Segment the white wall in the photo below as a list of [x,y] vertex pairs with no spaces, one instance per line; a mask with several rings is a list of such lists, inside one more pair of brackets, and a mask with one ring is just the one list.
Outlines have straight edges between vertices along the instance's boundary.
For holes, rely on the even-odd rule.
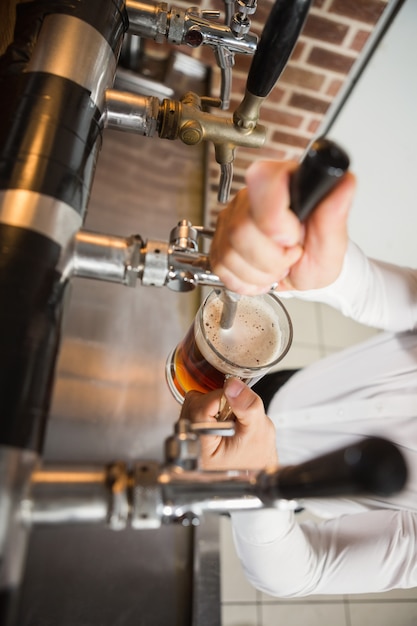
[[417,0],[408,0],[403,6],[365,69],[347,102],[328,133],[329,137],[339,142],[351,154],[352,170],[358,175],[358,190],[350,220],[351,237],[371,256],[400,264],[417,267],[417,33]]

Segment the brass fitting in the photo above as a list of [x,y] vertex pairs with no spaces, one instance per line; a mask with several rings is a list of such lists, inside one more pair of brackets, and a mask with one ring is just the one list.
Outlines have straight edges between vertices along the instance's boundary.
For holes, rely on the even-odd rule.
[[212,141],[215,149],[215,158],[220,167],[220,177],[218,199],[220,203],[225,203],[229,200],[233,174],[233,165],[235,148],[239,146],[251,148],[261,148],[265,142],[266,136],[266,127],[257,124],[256,114],[259,110],[250,108],[250,120],[243,123],[240,116],[227,117],[223,115],[214,115],[206,111],[202,107],[221,105],[220,101],[211,98],[201,97],[192,92],[187,92],[179,102],[169,99],[163,100],[159,110],[158,125],[160,137],[174,140],[178,138],[186,145],[197,145],[204,141]]
[[[266,128],[256,124],[250,128],[245,128],[234,123],[233,118],[222,116],[214,115],[202,109],[207,103],[207,99],[200,97],[196,94],[189,92],[179,101],[164,99],[160,108],[159,119],[159,137],[170,139],[179,139],[188,145],[196,145],[203,141],[212,141],[216,148],[216,161],[221,164],[231,162],[230,155],[236,146],[240,146],[252,148],[259,148],[264,144],[266,136]],[[213,106],[214,101],[210,100],[208,104]]]

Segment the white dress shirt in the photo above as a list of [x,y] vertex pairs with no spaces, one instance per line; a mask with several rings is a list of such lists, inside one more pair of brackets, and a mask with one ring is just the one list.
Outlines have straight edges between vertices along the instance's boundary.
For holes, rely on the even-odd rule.
[[403,492],[388,498],[341,498],[304,500],[303,506],[324,520],[298,523],[296,513],[274,509],[232,514],[235,544],[247,576],[254,586],[270,594],[285,597],[319,594],[365,593],[417,586],[417,271],[368,259],[355,244],[350,243],[341,274],[335,283],[326,289],[280,295],[327,303],[358,322],[384,330],[372,339],[326,358],[300,371],[291,378],[272,400],[267,412],[276,425],[278,454],[281,465],[295,464],[370,435],[382,436],[397,444],[405,456],[409,471],[409,479]]

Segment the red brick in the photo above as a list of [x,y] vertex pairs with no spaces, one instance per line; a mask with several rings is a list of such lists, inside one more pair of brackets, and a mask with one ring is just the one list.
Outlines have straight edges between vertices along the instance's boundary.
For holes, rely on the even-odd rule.
[[305,47],[305,43],[299,39],[296,43],[296,44],[291,54],[289,62],[294,61],[298,61],[302,55],[304,51]]
[[316,119],[312,120],[311,120],[308,125],[308,131],[312,133],[314,135],[318,129],[321,123],[321,118],[320,120]]
[[336,22],[338,21],[327,19],[317,15],[310,14],[303,29],[303,36],[304,36],[334,44],[341,44],[343,41],[349,29],[347,25]]
[[354,58],[319,47],[314,47],[311,51],[308,60],[308,62],[315,66],[319,67],[343,74],[348,74],[355,60]]
[[387,6],[387,2],[382,0],[333,0],[333,1],[330,7],[330,12],[348,17],[355,20],[369,24],[375,24],[378,20]]
[[268,101],[267,99],[261,110],[260,117],[261,123],[269,122],[283,126],[287,126],[291,128],[297,128],[301,125],[303,120],[303,116],[288,112],[284,112],[276,107],[268,107]]
[[235,161],[235,167],[241,169],[242,169],[244,173],[250,164],[258,160],[281,160],[286,158],[286,151],[280,146],[275,146],[273,142],[269,141],[264,147],[258,150],[243,149],[239,150],[238,157]]
[[337,79],[333,79],[335,80],[332,80],[326,92],[326,95],[333,97],[335,97],[343,85],[344,81]]
[[230,103],[229,110],[234,111],[237,107],[242,101],[245,93],[245,86],[242,86],[241,91],[236,91],[238,90],[233,89],[233,91],[230,95]]
[[369,31],[362,30],[358,30],[354,37],[351,45],[350,48],[356,52],[360,52],[363,48],[370,35]]
[[241,72],[234,71],[232,75],[232,92],[238,92],[240,93],[245,90],[245,89],[247,82],[248,73],[246,72],[243,73]]
[[281,102],[286,92],[285,88],[278,82],[274,87],[268,96],[267,101],[270,104],[275,103],[273,104],[279,103]]
[[273,141],[271,141],[266,148],[262,148],[262,158],[265,160],[283,160],[288,158],[288,152],[281,147],[274,145]]
[[310,137],[304,137],[280,131],[275,131],[272,138],[273,142],[281,143],[299,148],[305,148],[308,144],[310,140]]
[[325,114],[331,104],[327,101],[322,100],[318,98],[295,92],[292,95],[289,102],[290,106],[301,109],[320,114]]
[[290,64],[285,69],[280,80],[284,83],[295,85],[308,89],[316,91],[320,90],[325,78],[323,74],[303,69]]

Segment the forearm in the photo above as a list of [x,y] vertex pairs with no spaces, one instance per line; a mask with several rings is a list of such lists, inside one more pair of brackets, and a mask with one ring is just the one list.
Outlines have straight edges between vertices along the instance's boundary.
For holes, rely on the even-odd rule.
[[369,259],[354,243],[350,241],[341,273],[336,281],[331,285],[323,289],[304,291],[281,292],[282,297],[291,296],[310,301],[325,303],[340,311],[346,316],[358,322],[372,327],[394,332],[415,330],[417,326],[417,271]]
[[416,514],[387,510],[373,511],[352,515],[348,515],[316,524],[312,522],[297,523],[293,513],[272,511],[233,514],[232,519],[236,548],[248,578],[255,587],[271,595],[282,597],[305,596],[315,594],[333,594],[379,592],[395,588],[409,588],[417,585]]
[[273,596],[285,597],[302,596],[311,593],[311,579],[317,571],[315,552],[296,523],[293,512],[269,510],[259,512],[237,513],[232,513],[232,525],[235,547],[245,573],[249,581],[256,589]]

